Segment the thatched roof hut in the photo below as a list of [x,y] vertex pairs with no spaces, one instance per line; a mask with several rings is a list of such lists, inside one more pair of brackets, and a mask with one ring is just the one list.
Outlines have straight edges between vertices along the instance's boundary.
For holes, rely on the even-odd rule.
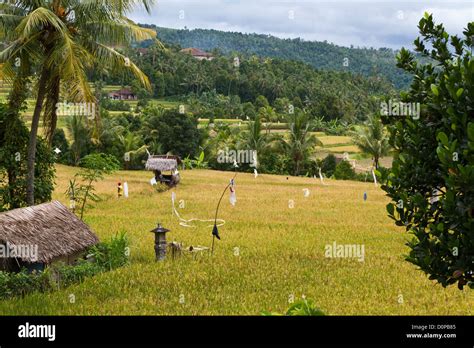
[[64,205],[57,201],[52,202],[30,207],[22,208],[0,213],[0,244],[15,246],[23,245],[37,246],[37,255],[36,259],[25,257],[20,258],[23,263],[32,263],[49,264],[59,259],[65,259],[69,260],[69,257],[82,253],[85,249],[98,243],[98,238],[90,228],[74,214],[67,209]]
[[155,155],[153,156],[149,156],[145,166],[146,169],[152,171],[161,171],[159,172],[168,171],[173,171],[177,169],[179,164],[181,164],[181,160],[179,156],[167,155]]

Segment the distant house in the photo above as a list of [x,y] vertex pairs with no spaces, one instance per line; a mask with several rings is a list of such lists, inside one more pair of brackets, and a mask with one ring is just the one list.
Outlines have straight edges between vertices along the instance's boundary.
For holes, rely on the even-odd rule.
[[182,53],[190,54],[191,55],[195,58],[201,60],[210,60],[214,59],[214,56],[211,54],[197,48],[186,48],[179,51]]
[[86,249],[98,243],[99,239],[87,225],[58,201],[30,207],[15,209],[0,214],[0,270],[17,271],[24,267],[30,270],[43,270],[46,266],[58,261],[71,264],[83,255]]
[[149,48],[138,48],[138,50],[137,50],[140,56],[142,56],[147,55],[149,50],[147,49]]
[[108,95],[109,99],[118,100],[136,100],[139,98],[129,89],[123,89],[121,90],[108,93]]

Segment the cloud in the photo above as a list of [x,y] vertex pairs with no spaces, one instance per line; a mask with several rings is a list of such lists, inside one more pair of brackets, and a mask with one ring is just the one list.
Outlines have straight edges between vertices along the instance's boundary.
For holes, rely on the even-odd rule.
[[410,47],[417,34],[417,24],[425,11],[433,13],[435,20],[444,24],[449,33],[461,35],[463,29],[469,21],[474,21],[474,2],[467,0],[401,0],[397,1],[379,0],[305,0],[296,1],[260,0],[158,0],[150,16],[143,9],[135,11],[130,17],[138,22],[173,28],[199,28],[252,33],[270,34],[283,38],[293,38],[300,37],[307,40],[327,41],[346,46],[383,47],[399,48],[403,46]]

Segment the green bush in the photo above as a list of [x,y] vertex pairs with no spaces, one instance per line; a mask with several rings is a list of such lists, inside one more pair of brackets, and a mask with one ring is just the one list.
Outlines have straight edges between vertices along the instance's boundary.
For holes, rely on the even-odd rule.
[[47,291],[52,288],[52,283],[49,271],[28,273],[27,269],[23,269],[21,272],[15,273],[4,272],[0,271],[0,299],[6,299],[15,296],[22,296],[36,291],[43,292]]
[[84,168],[90,169],[91,170],[100,171],[101,173],[108,174],[120,169],[120,163],[115,156],[109,154],[101,153],[93,153],[95,154],[90,154],[86,156],[81,159],[79,165]]
[[100,103],[103,108],[109,111],[130,111],[131,108],[130,105],[122,100],[114,100],[107,98],[103,98]]
[[322,162],[321,170],[327,177],[331,177],[333,175],[336,168],[336,157],[332,154],[330,154],[324,158]]
[[356,174],[350,163],[347,161],[343,160],[337,165],[335,170],[334,173],[334,177],[339,180],[352,180],[356,178]]
[[108,242],[101,243],[91,248],[90,252],[93,256],[98,266],[104,271],[111,270],[125,265],[129,262],[128,255],[128,243],[129,245],[128,239],[125,233],[121,231],[121,233],[117,235]]
[[64,265],[64,264],[53,267],[53,272],[54,272],[57,283],[60,288],[64,288],[76,283],[81,283],[87,277],[91,277],[101,272],[100,266],[96,263],[85,261],[81,261],[76,265]]
[[52,149],[54,150],[57,148],[62,151],[59,154],[55,155],[56,159],[56,163],[66,164],[67,165],[71,164],[71,158],[70,148],[63,128],[56,128],[53,135],[52,142]]

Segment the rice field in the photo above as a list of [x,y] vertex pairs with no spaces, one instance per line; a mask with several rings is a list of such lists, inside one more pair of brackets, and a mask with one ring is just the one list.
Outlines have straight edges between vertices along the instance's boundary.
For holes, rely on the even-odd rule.
[[319,135],[318,138],[323,144],[326,147],[337,145],[343,145],[352,144],[352,138],[349,136],[339,136]]
[[346,153],[344,152],[351,153],[359,153],[361,152],[359,148],[355,145],[331,145],[333,146],[325,147],[324,146],[324,150],[328,151],[332,153]]
[[[0,315],[258,315],[264,310],[283,312],[292,298],[310,297],[327,315],[473,315],[474,293],[468,289],[461,291],[454,287],[445,289],[431,281],[414,266],[405,261],[407,234],[386,216],[385,206],[389,200],[380,188],[368,183],[326,180],[326,186],[314,179],[282,176],[239,174],[236,179],[237,204],[231,207],[227,194],[222,203],[219,217],[227,221],[220,229],[222,241],[216,241],[214,255],[184,256],[176,260],[169,258],[160,264],[154,261],[153,234],[149,232],[159,221],[170,230],[168,241],[178,241],[188,245],[212,246],[211,227],[202,222],[194,228],[181,227],[171,209],[170,191],[158,193],[149,185],[150,173],[142,171],[122,171],[108,177],[97,185],[98,192],[104,199],[86,212],[85,220],[102,240],[122,230],[127,232],[131,245],[130,265],[92,278],[63,290],[0,302]],[[219,196],[233,174],[229,172],[195,170],[181,172],[182,182],[174,191],[182,207],[177,210],[183,218],[212,219]],[[365,254],[362,262],[355,258],[325,258],[325,247],[334,243],[364,246]],[[68,180],[74,175],[76,168],[58,166],[54,197],[67,204],[64,194]],[[129,199],[114,197],[118,180],[129,182],[130,194]],[[306,198],[303,189],[310,190]],[[70,303],[71,293],[76,302]],[[367,200],[362,199],[367,192]]]

